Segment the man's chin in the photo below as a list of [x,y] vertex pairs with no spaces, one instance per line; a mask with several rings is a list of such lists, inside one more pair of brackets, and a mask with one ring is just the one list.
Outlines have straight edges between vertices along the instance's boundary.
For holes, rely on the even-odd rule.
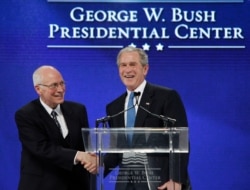
[[60,104],[64,102],[64,98],[62,98],[56,101],[59,105]]
[[135,87],[131,85],[127,85],[126,88],[130,91],[134,91]]

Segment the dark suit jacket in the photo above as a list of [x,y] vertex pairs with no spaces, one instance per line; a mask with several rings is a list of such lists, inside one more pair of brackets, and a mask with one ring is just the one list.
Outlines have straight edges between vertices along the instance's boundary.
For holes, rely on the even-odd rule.
[[16,112],[15,116],[15,120],[18,128],[19,136],[22,145],[20,178],[18,190],[25,190],[76,190],[89,189],[90,174],[80,165],[74,165],[73,161],[77,151],[80,150],[84,151],[84,147],[81,132],[81,128],[89,126],[86,109],[84,105],[67,101],[61,104],[61,109],[63,114],[69,131],[67,139],[64,139],[54,121],[43,107],[38,99],[36,99],[26,105]]
[[[188,126],[186,114],[183,104],[177,92],[171,89],[147,83],[141,98],[140,106],[142,106],[151,112],[158,115],[162,115],[176,119],[175,127],[186,127]],[[156,167],[163,168],[157,176],[161,176],[162,183],[160,184],[155,184],[154,190],[157,186],[169,181],[169,154],[161,155],[148,155],[148,160],[150,167]],[[189,154],[175,154],[174,159],[175,160],[174,167],[174,175],[173,180],[177,182],[186,183],[188,176],[187,171]],[[135,123],[135,127],[164,127],[164,122],[156,117],[149,114],[141,108],[138,108]],[[124,109],[125,100],[127,93],[125,93],[107,105],[106,109],[107,115],[113,115],[119,112]],[[120,154],[107,154],[104,159],[105,168],[104,175],[105,176],[110,172],[110,168],[115,168],[116,166],[120,166],[122,157]],[[116,117],[112,118],[109,122],[110,127],[125,127],[124,117],[123,113]],[[136,142],[133,138],[133,142],[136,143]]]

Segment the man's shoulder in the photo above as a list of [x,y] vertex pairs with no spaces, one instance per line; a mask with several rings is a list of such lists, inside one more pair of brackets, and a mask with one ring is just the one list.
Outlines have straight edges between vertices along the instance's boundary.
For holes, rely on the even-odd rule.
[[84,105],[82,103],[74,101],[68,100],[64,100],[63,104],[68,105]]
[[39,117],[39,115],[43,110],[44,109],[41,104],[39,100],[40,99],[35,99],[27,103],[21,107],[17,110],[16,111],[14,115],[15,115],[15,119],[16,118],[19,116],[30,118],[35,118]]
[[168,92],[173,91],[175,90],[169,87],[157,84],[149,83],[147,83],[146,88],[147,90],[147,88],[152,90],[163,91]]
[[20,111],[24,110],[29,111],[33,111],[35,108],[36,110],[36,108],[39,104],[39,99],[35,99],[31,101],[20,107],[17,111],[17,112]]
[[148,83],[145,88],[144,91],[145,94],[149,94],[154,95],[164,96],[173,95],[177,93],[176,90],[173,89],[165,86],[156,84]]
[[126,93],[123,93],[123,94],[116,98],[112,100],[112,101],[107,104],[108,108],[109,107],[113,105],[119,105],[120,103],[124,103],[125,97],[126,97]]
[[70,107],[84,107],[86,106],[82,103],[74,101],[69,100],[65,100],[61,105],[63,106]]

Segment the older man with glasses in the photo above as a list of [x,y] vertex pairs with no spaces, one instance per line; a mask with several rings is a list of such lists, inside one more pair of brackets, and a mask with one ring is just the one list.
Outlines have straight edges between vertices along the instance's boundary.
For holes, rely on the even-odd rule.
[[17,126],[22,147],[20,179],[18,189],[21,190],[53,190],[57,189],[64,190],[75,190],[90,189],[90,174],[96,174],[98,166],[98,157],[94,154],[86,153],[81,134],[81,127],[89,127],[87,112],[84,105],[74,102],[64,100],[65,91],[66,89],[64,80],[60,72],[54,67],[45,65],[38,68],[33,74],[33,82],[35,90],[40,97],[30,102],[15,113],[15,119]]

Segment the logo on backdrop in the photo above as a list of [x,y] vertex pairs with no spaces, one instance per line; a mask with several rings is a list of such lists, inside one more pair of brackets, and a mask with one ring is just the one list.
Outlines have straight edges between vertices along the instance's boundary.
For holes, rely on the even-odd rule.
[[85,3],[85,6],[76,6],[65,12],[67,24],[49,23],[48,32],[48,37],[50,44],[47,45],[48,48],[121,48],[128,45],[137,47],[141,47],[146,51],[155,50],[161,52],[169,48],[245,48],[245,45],[231,45],[227,45],[228,41],[233,42],[242,42],[244,38],[243,28],[236,26],[221,26],[220,18],[217,15],[218,10],[190,10],[178,7],[172,7],[144,6],[150,4],[142,4],[142,8],[136,9],[131,6],[127,9],[114,9],[110,8],[106,10],[104,8],[100,9],[89,9]]

